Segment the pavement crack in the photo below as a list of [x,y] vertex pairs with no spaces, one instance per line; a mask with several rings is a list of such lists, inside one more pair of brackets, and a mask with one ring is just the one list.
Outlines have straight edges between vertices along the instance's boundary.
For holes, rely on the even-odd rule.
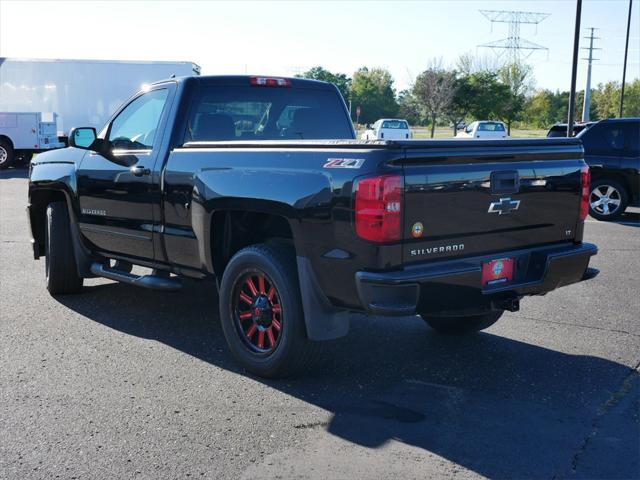
[[565,325],[579,327],[589,329],[611,332],[612,333],[619,333],[628,335],[640,338],[640,334],[633,333],[628,331],[600,327],[589,325],[575,323],[569,322],[563,322],[545,319],[536,318],[532,317],[524,316],[520,315],[520,318],[547,323],[551,323],[561,325]]
[[640,362],[638,362],[633,369],[624,379],[620,387],[617,391],[610,394],[606,401],[599,407],[597,412],[591,423],[591,429],[584,439],[572,458],[571,465],[571,473],[575,473],[581,458],[586,451],[592,439],[598,435],[603,419],[615,406],[619,404],[626,395],[628,395],[632,388],[634,380],[640,375],[638,369],[640,366]]
[[314,422],[303,424],[294,425],[294,428],[299,429],[311,429],[320,427],[324,427],[328,426],[330,422],[328,421],[317,421],[319,422]]

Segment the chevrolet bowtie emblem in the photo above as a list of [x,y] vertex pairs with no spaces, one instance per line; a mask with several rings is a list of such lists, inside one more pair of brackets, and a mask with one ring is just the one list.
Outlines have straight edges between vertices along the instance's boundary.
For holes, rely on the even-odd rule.
[[501,198],[499,201],[491,203],[488,210],[488,213],[497,213],[500,215],[504,214],[508,214],[518,209],[520,204],[520,200],[511,200],[511,198]]

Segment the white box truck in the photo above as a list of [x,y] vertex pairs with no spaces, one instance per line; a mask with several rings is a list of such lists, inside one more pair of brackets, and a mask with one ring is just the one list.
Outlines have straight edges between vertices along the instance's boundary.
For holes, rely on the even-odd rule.
[[56,113],[28,112],[0,112],[0,169],[5,168],[15,162],[26,162],[30,160],[33,153],[64,147],[65,143],[59,141],[57,133]]
[[[0,57],[0,115],[6,115],[7,122],[18,121],[27,122],[24,131],[10,131],[0,125],[0,157],[6,154],[5,161],[0,164],[1,169],[20,159],[29,159],[32,153],[44,148],[18,148],[15,139],[26,137],[40,131],[40,124],[22,117],[23,113],[53,114],[53,121],[57,123],[56,134],[64,143],[71,127],[92,126],[99,129],[104,125],[115,109],[146,84],[171,77],[200,75],[200,67],[192,62],[148,61],[71,60],[61,59],[29,59]],[[50,131],[51,125],[45,125],[43,130]],[[40,141],[32,145],[43,145]]]

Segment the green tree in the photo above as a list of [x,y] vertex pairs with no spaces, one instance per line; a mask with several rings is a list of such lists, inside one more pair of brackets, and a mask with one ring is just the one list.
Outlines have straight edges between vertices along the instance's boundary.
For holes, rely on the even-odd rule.
[[512,122],[521,118],[524,109],[527,93],[531,90],[532,78],[532,68],[528,65],[516,62],[506,64],[498,70],[498,76],[501,82],[509,87],[509,94],[502,103],[500,112],[498,114],[501,119],[507,124],[507,129],[509,136]]
[[469,113],[474,119],[481,120],[489,120],[495,118],[500,118],[504,107],[505,101],[509,96],[509,87],[499,81],[496,73],[485,71],[471,74],[468,79],[473,95],[469,108]]
[[636,79],[631,83],[626,83],[625,86],[624,107],[623,116],[628,117],[640,117],[640,79]]
[[548,90],[539,90],[527,101],[523,117],[527,123],[539,128],[547,128],[554,123],[553,100],[554,94]]
[[451,123],[453,131],[454,138],[457,133],[457,127],[462,121],[466,119],[474,107],[478,93],[471,80],[470,75],[458,75],[455,80],[455,89],[452,101],[446,112],[446,117]]
[[593,102],[595,105],[597,114],[599,119],[614,118],[619,115],[620,91],[620,84],[614,81],[610,81],[605,84],[599,84],[596,90],[593,91],[592,96]]
[[352,81],[352,102],[354,109],[359,106],[361,108],[360,123],[371,123],[380,118],[389,117],[393,117],[398,113],[399,107],[395,97],[395,91],[393,85],[393,79],[391,75],[387,70],[380,68],[367,69],[367,67],[363,67],[354,73]]
[[432,139],[434,135],[436,122],[449,111],[454,97],[456,86],[456,80],[455,73],[438,67],[431,67],[423,72],[416,78],[412,93],[425,116],[429,119],[431,127],[430,134]]
[[305,72],[301,75],[297,75],[298,77],[317,80],[332,83],[337,86],[343,97],[347,103],[350,101],[351,79],[347,75],[340,73],[333,73],[320,66],[316,66]]
[[409,90],[404,90],[398,93],[399,115],[400,117],[405,119],[412,125],[422,124],[422,119],[419,105]]

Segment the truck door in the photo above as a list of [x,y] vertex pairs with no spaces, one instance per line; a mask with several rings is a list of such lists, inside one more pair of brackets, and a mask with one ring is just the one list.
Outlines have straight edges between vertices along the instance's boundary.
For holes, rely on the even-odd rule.
[[146,259],[154,259],[153,235],[159,220],[160,190],[159,175],[155,170],[168,113],[175,88],[175,84],[164,84],[153,88],[135,97],[116,114],[100,136],[109,141],[110,157],[90,151],[85,155],[78,170],[78,190],[80,209],[80,229],[85,238],[99,251]]

